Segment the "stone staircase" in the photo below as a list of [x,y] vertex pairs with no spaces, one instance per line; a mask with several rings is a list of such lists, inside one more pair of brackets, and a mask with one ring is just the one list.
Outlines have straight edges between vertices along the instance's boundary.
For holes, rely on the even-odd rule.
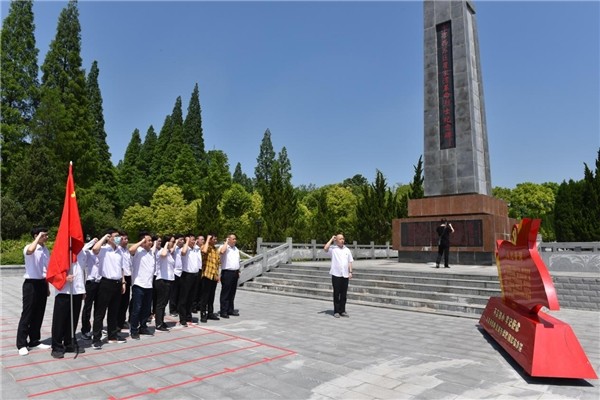
[[[443,270],[422,270],[410,271],[371,267],[358,270],[350,283],[348,291],[348,304],[358,304],[472,318],[478,319],[483,311],[490,296],[501,296],[500,286],[496,276],[462,274],[464,273],[439,273]],[[331,301],[332,297],[331,279],[328,266],[316,266],[283,264],[258,277],[244,283],[239,289],[282,295],[319,299]]]

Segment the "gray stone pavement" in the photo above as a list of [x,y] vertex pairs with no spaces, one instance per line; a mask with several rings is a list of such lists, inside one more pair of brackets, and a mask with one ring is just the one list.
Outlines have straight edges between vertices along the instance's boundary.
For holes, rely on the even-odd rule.
[[[332,302],[257,293],[239,290],[235,300],[241,316],[142,337],[140,341],[129,340],[124,344],[106,344],[102,350],[92,350],[85,341],[86,352],[76,357],[71,353],[61,360],[51,358],[49,351],[33,349],[28,356],[19,356],[15,347],[16,328],[21,310],[21,277],[3,273],[1,280],[1,399],[125,399],[129,398],[186,399],[528,399],[600,399],[600,380],[533,379],[521,370],[487,334],[478,328],[477,320],[349,304],[347,308],[351,318],[332,318]],[[550,313],[571,325],[597,373],[600,372],[600,313],[564,309]],[[51,295],[47,307],[41,336],[49,343],[53,299]],[[454,273],[466,270],[495,274],[495,267],[457,266],[439,273]],[[355,263],[356,272],[368,267],[369,261]],[[403,264],[402,268],[424,267]],[[400,265],[390,261],[389,267]]]

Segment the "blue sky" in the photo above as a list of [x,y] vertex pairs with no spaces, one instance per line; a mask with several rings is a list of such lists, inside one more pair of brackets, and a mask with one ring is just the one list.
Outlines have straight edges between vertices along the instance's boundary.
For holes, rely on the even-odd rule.
[[[143,136],[151,124],[158,133],[178,96],[182,97],[184,116],[195,84],[199,85],[206,150],[221,149],[228,155],[231,171],[239,161],[246,175],[253,176],[262,136],[269,127],[276,152],[285,146],[292,164],[293,184],[326,185],[360,174],[373,182],[377,168],[382,171],[390,185],[410,183],[414,173],[413,167],[423,152],[423,9],[421,1],[353,2],[237,2],[79,1],[83,66],[87,71],[95,59],[99,64],[107,141],[115,164],[122,159],[133,130],[138,128]],[[583,178],[584,161],[593,169],[600,143],[600,3],[564,1],[476,1],[492,180],[492,185],[511,188],[522,182],[544,183]],[[67,1],[38,1],[33,4],[40,66],[55,34],[59,14]],[[10,2],[1,0],[2,19],[6,16]]]

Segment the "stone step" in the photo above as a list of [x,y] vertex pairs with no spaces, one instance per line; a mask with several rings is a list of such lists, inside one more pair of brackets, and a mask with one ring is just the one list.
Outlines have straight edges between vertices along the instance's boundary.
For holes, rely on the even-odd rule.
[[[348,291],[348,304],[356,304],[379,307],[391,308],[410,311],[424,312],[466,318],[479,319],[485,307],[484,305],[470,304],[460,304],[453,302],[422,299],[407,297],[394,297],[371,294],[362,294]],[[267,288],[251,286],[246,282],[242,289],[260,293],[317,299],[327,301],[332,301],[332,290],[303,288],[292,286],[276,286]]]
[[[491,296],[498,296],[502,293],[499,288],[489,288],[462,286],[453,286],[446,284],[426,284],[397,281],[383,281],[359,279],[353,278],[349,290],[357,289],[366,291],[371,290],[387,290],[423,292],[423,296],[432,293],[447,293],[459,295],[480,296],[487,298]],[[330,277],[325,277],[298,275],[275,276],[272,272],[255,281],[255,283],[277,285],[275,284],[304,286],[321,285],[331,288]]]
[[[431,277],[379,274],[375,272],[369,273],[363,273],[363,271],[353,274],[353,281],[360,280],[379,282],[400,282],[404,284],[420,284],[440,286],[465,287],[470,287],[483,288],[495,290],[500,290],[500,283],[497,281],[483,280],[477,279],[479,276],[471,276],[471,279],[465,278],[458,279],[453,276],[445,277],[437,276]],[[307,280],[314,279],[318,280],[326,278],[330,279],[328,271],[290,270],[280,270],[279,268],[271,270],[268,274],[269,277],[304,279]]]
[[[407,310],[473,318],[479,318],[490,296],[501,296],[500,286],[496,275],[447,273],[450,271],[444,269],[429,271],[425,269],[409,271],[390,268],[364,267],[359,269],[355,267],[355,273],[348,289],[348,303],[403,309]],[[285,264],[275,268],[251,281],[245,282],[241,289],[274,294],[328,300],[332,298],[331,278],[329,274],[330,266],[314,266]]]
[[[450,269],[444,269],[426,268],[413,271],[388,269],[378,269],[377,267],[369,268],[355,268],[357,274],[366,275],[375,274],[384,277],[390,277],[401,276],[405,277],[436,278],[446,278],[472,280],[485,281],[499,283],[497,274],[473,274],[455,273]],[[290,264],[286,265],[282,265],[272,270],[274,272],[298,272],[302,271],[311,274],[329,273],[330,268],[321,266],[313,267],[309,267],[302,265],[297,265]]]
[[[464,294],[453,292],[440,292],[405,289],[382,288],[374,286],[368,287],[353,283],[348,287],[348,296],[351,293],[360,296],[375,296],[383,298],[387,297],[392,298],[413,298],[422,301],[430,300],[451,302],[463,305],[476,304],[485,305],[490,296],[468,294]],[[310,291],[315,290],[332,292],[332,288],[330,284],[326,283],[318,283],[306,281],[299,281],[293,280],[287,281],[267,282],[261,278],[261,280],[245,283],[248,287],[272,290],[279,290],[279,288],[294,288]]]

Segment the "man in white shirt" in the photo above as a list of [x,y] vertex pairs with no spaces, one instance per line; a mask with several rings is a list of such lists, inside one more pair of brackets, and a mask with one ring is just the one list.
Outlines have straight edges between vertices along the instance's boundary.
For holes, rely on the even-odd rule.
[[120,230],[119,234],[121,239],[118,249],[121,253],[123,257],[123,272],[125,283],[125,292],[122,294],[119,309],[117,324],[119,330],[129,328],[127,317],[127,312],[129,308],[130,299],[131,293],[130,294],[131,282],[131,257],[128,248],[128,236],[126,232]]
[[170,317],[178,317],[178,302],[180,286],[180,279],[182,272],[182,266],[181,251],[183,247],[185,241],[185,237],[181,234],[175,234],[175,241],[176,245],[174,251],[173,256],[175,260],[174,271],[175,276],[170,289],[169,307]]
[[150,315],[152,302],[153,290],[153,281],[155,270],[155,256],[153,252],[153,240],[150,234],[144,232],[139,235],[141,240],[130,247],[129,251],[132,257],[132,291],[130,323],[130,337],[136,340],[140,340],[140,334],[145,335],[152,335],[147,326],[147,322]]
[[226,241],[219,249],[221,264],[221,275],[220,318],[229,318],[229,316],[239,316],[239,311],[234,308],[234,303],[240,271],[240,253],[236,246],[237,238],[235,234],[232,233],[227,236]]
[[98,238],[93,238],[83,249],[87,256],[86,259],[86,278],[85,289],[86,295],[84,301],[83,309],[81,315],[81,324],[82,322],[81,335],[84,340],[92,340],[92,334],[91,332],[92,326],[90,322],[92,314],[92,309],[96,303],[98,295],[98,290],[101,278],[99,271],[99,262],[97,256],[92,252],[91,247],[98,242]]
[[[197,244],[196,237],[190,234],[186,237],[186,241],[181,251],[182,273],[180,280],[180,290],[178,302],[178,310],[180,326],[187,327],[192,321],[192,307],[196,292],[195,292],[198,281],[198,274],[202,264],[200,248]],[[198,239],[202,237],[200,235]]]
[[[72,263],[66,279],[66,283],[61,290],[56,290],[53,312],[52,325],[52,350],[51,355],[55,358],[64,358],[64,353],[85,353],[84,348],[80,347],[73,338],[76,330],[83,299],[85,292],[85,271],[89,248],[96,242],[92,241],[86,244],[78,254],[76,263]],[[72,310],[72,320],[71,317],[71,308]]]
[[169,330],[164,320],[167,302],[169,301],[170,288],[175,276],[174,271],[175,260],[173,256],[175,249],[175,237],[168,235],[163,238],[164,245],[158,255],[158,262],[155,276],[154,287],[156,294],[155,323],[156,331],[161,332],[168,332]]
[[[352,269],[353,257],[351,252],[345,245],[345,239],[342,233],[334,236],[325,244],[324,249],[327,254],[331,256],[332,260],[330,275],[332,276],[334,315],[335,318],[344,317],[349,317],[346,311],[347,292],[349,281],[352,277]],[[331,246],[334,241],[335,246]]]
[[125,282],[123,276],[123,258],[121,253],[118,249],[120,242],[120,237],[118,231],[114,229],[109,229],[105,235],[93,246],[92,251],[98,257],[99,267],[99,273],[101,277],[98,289],[98,296],[94,306],[93,339],[92,348],[97,350],[102,348],[102,331],[104,318],[107,317],[107,327],[108,343],[126,343],[125,339],[118,336],[118,329],[117,322],[121,296],[125,290]]
[[24,247],[23,252],[25,260],[25,272],[24,276],[25,280],[22,287],[22,295],[23,303],[21,315],[17,330],[16,342],[16,346],[20,355],[24,356],[28,354],[28,348],[34,348],[47,349],[51,346],[40,342],[41,336],[41,327],[45,312],[46,305],[49,294],[49,287],[46,279],[46,275],[49,258],[49,252],[45,244],[48,239],[48,229],[43,227],[39,227],[31,229],[31,234],[34,240],[28,245]]

